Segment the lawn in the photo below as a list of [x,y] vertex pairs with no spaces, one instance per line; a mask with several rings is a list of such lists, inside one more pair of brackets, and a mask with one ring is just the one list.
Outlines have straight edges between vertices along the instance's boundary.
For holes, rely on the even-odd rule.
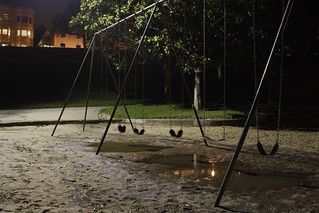
[[[144,119],[150,119],[171,118],[182,119],[195,118],[193,110],[189,107],[182,107],[177,105],[167,104],[140,104],[144,102],[142,100],[125,99],[125,103],[130,114],[131,118]],[[205,111],[199,109],[198,114],[200,118],[213,119],[223,119],[225,116],[227,119],[236,118],[241,118],[245,115],[244,111],[231,109],[227,109],[224,116],[224,112],[221,107],[214,107],[214,109],[205,110]],[[106,98],[100,97],[94,97],[90,99],[89,103],[89,107],[98,106],[105,106],[101,113],[111,114],[115,104],[116,96]],[[58,100],[59,101],[53,100],[55,101],[40,101],[23,105],[23,108],[31,109],[50,108],[60,108],[64,105],[64,101]],[[86,104],[86,98],[74,98],[76,99],[71,99],[67,105],[67,107],[84,107]],[[127,118],[121,101],[115,116],[118,118]]]
[[[154,119],[167,118],[184,119],[195,118],[194,111],[190,108],[186,108],[175,105],[161,104],[146,105],[138,104],[134,104],[126,106],[132,118],[143,119]],[[238,118],[245,116],[244,112],[235,110],[227,109],[224,116],[224,111],[219,109],[214,110],[198,110],[198,114],[200,118],[213,119],[222,119],[226,117],[227,119]],[[117,109],[115,117],[119,118],[127,118],[124,108],[121,104]],[[106,114],[111,114],[112,110],[113,110],[114,106],[107,106],[101,111]]]

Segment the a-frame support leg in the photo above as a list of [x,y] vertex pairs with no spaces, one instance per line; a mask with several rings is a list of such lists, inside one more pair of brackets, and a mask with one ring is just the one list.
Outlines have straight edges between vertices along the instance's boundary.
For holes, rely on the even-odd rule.
[[91,88],[92,73],[94,60],[95,46],[95,39],[93,39],[92,51],[90,65],[89,76],[87,90],[86,103],[84,116],[83,125],[83,131],[85,131],[87,117],[87,113],[89,101],[90,88]]
[[245,125],[241,136],[231,161],[229,164],[227,171],[225,175],[222,183],[216,200],[214,205],[215,207],[219,207],[222,198],[229,182],[238,158],[247,135],[250,127],[250,124],[254,115],[256,110],[255,110],[261,95],[261,91],[265,84],[265,79],[269,65],[269,64],[271,60],[280,35],[284,30],[289,18],[293,4],[294,0],[289,0],[288,2],[283,16],[276,36],[266,65],[257,91],[249,113],[245,123]]
[[[110,64],[107,58],[105,58],[106,63],[111,76],[117,92],[118,94],[120,89],[118,85],[113,72]],[[134,126],[130,116],[128,110],[124,101],[124,97],[122,95],[121,100],[121,101],[123,105],[124,109],[129,121],[131,127],[133,132],[134,132],[135,127]]]
[[106,127],[105,131],[103,135],[99,146],[97,150],[96,154],[99,154],[101,148],[105,140],[107,134],[109,130],[110,126],[112,122],[116,111],[120,101],[122,98],[126,84],[137,56],[145,39],[146,33],[152,20],[154,16],[154,14],[157,8],[157,5],[155,5],[150,16],[143,33],[138,46],[133,57],[130,65],[125,78],[123,82],[123,84],[120,91],[119,92],[118,97],[110,118]]
[[52,132],[51,136],[54,136],[56,130],[58,125],[59,125],[63,114],[68,103],[75,86],[77,82],[85,62],[92,47],[95,39],[95,36],[94,36],[90,44],[83,60],[78,71],[73,83],[67,97],[65,101],[62,109],[58,119]]

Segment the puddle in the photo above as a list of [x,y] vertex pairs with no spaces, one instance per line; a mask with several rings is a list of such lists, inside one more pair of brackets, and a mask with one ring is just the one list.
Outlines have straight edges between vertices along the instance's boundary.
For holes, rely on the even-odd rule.
[[[161,172],[167,173],[168,174],[175,178],[187,178],[197,183],[206,185],[210,185],[218,187],[220,186],[226,171],[226,165],[217,165],[214,160],[209,158],[205,156],[199,155],[193,154],[195,155],[182,155],[162,156],[158,156],[151,158],[144,159],[140,162],[147,163],[154,163],[164,165],[166,165]],[[232,176],[231,182],[229,184],[229,189],[242,191],[243,190],[251,191],[271,189],[285,188],[293,186],[298,186],[302,182],[303,178],[301,177],[295,177],[275,175],[258,175],[244,172],[240,171],[235,171]]]
[[[171,147],[158,146],[154,146],[141,143],[122,143],[110,142],[106,142],[108,143],[104,143],[100,151],[103,152],[141,152],[145,151],[152,152],[156,152],[165,149],[169,148]],[[98,144],[93,144],[89,146],[92,147],[96,148],[100,145]]]

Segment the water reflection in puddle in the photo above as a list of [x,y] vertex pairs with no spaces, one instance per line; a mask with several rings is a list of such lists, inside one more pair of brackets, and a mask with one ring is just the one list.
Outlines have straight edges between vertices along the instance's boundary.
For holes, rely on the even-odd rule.
[[[162,150],[170,147],[157,146],[144,144],[142,143],[120,143],[112,142],[108,142],[104,144],[103,145],[100,151],[103,152],[110,152],[108,153],[115,152],[122,152],[126,153],[131,152],[144,152],[142,151],[154,152]],[[92,144],[89,146],[92,147],[96,148],[100,145],[96,143]]]
[[[221,183],[223,178],[226,171],[226,165],[218,165],[214,160],[209,158],[210,157],[194,154],[192,155],[182,155],[162,156],[158,156],[151,158],[144,159],[142,162],[147,163],[154,163],[164,165],[166,165],[161,172],[165,172],[175,178],[187,178],[196,183],[207,185],[210,185],[218,187]],[[250,191],[250,190],[273,189],[289,187],[294,186],[298,186],[302,181],[302,177],[291,177],[276,175],[260,175],[239,171],[235,171],[232,176],[229,188],[233,190],[245,190]]]

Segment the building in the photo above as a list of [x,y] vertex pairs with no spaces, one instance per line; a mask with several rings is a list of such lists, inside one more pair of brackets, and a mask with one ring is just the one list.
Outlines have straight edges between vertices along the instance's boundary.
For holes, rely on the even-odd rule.
[[55,34],[54,37],[54,47],[67,48],[83,48],[83,39],[81,36],[73,34]]
[[33,9],[22,7],[18,7],[2,4],[0,4],[0,46],[8,46],[25,47],[29,47],[33,46],[34,32],[34,21],[35,13]]
[[84,48],[84,41],[83,37],[75,34],[69,33],[66,34],[58,33],[53,34],[48,31],[43,35],[43,36],[39,43],[39,46],[42,47],[62,48]]

